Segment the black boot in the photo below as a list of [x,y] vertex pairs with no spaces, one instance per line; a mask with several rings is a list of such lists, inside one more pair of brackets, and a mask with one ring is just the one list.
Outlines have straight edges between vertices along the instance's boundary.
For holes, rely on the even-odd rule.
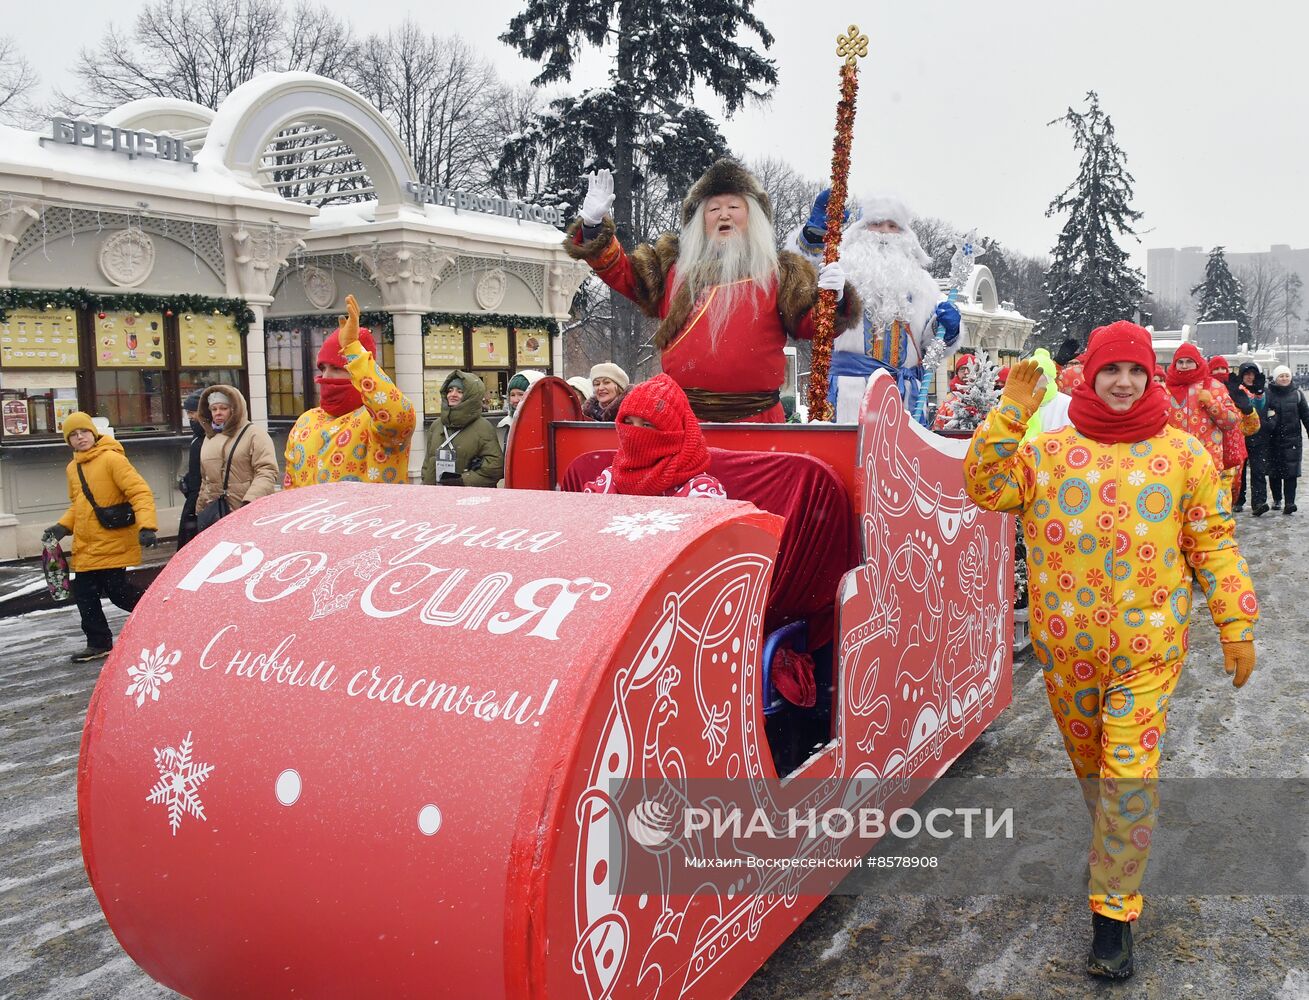
[[1270,508],[1267,503],[1257,504],[1252,510],[1253,517],[1259,517],[1268,512]]
[[1119,921],[1093,912],[1093,939],[1087,962],[1087,973],[1110,979],[1125,979],[1130,977],[1134,970],[1131,922]]

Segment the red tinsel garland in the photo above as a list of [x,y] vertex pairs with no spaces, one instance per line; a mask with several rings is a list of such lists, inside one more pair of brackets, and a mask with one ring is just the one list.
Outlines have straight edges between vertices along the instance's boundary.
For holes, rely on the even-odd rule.
[[[841,65],[841,98],[838,104],[831,173],[831,191],[827,206],[827,225],[823,260],[825,264],[838,260],[842,234],[842,221],[845,207],[858,82],[857,64],[852,61]],[[815,335],[813,339],[809,383],[809,421],[830,421],[833,417],[832,407],[827,397],[837,291],[820,289],[815,316]]]

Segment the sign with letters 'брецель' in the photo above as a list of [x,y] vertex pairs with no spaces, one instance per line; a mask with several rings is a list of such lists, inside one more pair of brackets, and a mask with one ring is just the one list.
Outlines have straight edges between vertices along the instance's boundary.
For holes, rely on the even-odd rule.
[[136,129],[125,129],[99,123],[55,117],[51,121],[51,135],[40,137],[42,146],[48,142],[112,151],[124,154],[131,159],[146,157],[186,164],[196,169],[191,150],[180,139]]

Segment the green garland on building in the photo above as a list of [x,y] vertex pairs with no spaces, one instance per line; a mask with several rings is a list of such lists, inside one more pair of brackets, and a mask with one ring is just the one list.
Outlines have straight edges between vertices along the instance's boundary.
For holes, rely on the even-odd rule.
[[173,313],[212,313],[231,317],[238,332],[245,336],[255,316],[244,300],[237,298],[221,298],[192,294],[161,295],[138,293],[104,294],[76,288],[38,290],[5,288],[0,290],[0,321],[6,319],[9,311],[15,309],[57,309],[113,312],[117,311]]
[[424,330],[428,325],[449,325],[459,327],[512,327],[516,329],[544,329],[552,336],[557,336],[560,331],[558,322],[554,318],[504,314],[434,313],[426,313],[423,319]]
[[[516,329],[544,329],[552,336],[558,336],[560,331],[558,322],[551,318],[504,314],[428,313],[423,315],[422,326],[424,331],[431,325],[448,325],[458,327],[512,327]],[[335,317],[330,314],[306,314],[265,319],[265,331],[282,332],[306,326],[325,326],[334,323]],[[380,335],[383,342],[394,342],[394,316],[386,311],[369,311],[360,313],[360,325]]]

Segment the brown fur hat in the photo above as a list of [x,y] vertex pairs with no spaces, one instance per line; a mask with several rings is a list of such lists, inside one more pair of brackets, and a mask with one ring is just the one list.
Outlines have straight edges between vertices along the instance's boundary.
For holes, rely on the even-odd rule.
[[700,204],[710,198],[725,194],[748,195],[757,200],[771,225],[772,219],[772,210],[770,198],[754,176],[740,162],[727,158],[717,161],[698,179],[688,192],[682,204],[681,219],[683,227],[690,221]]

